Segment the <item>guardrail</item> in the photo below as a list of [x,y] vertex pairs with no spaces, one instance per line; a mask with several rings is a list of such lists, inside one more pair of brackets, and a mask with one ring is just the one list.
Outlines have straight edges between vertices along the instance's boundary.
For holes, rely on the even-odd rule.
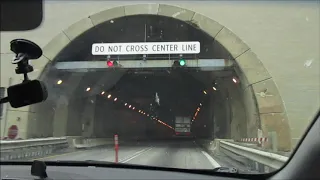
[[73,149],[90,148],[99,146],[115,144],[113,138],[87,138],[76,136],[70,137],[62,137],[42,138],[22,140],[10,140],[0,141],[0,145],[1,161],[6,160],[33,159],[38,157],[42,157],[47,155],[56,153],[64,151],[68,149],[72,150]]
[[32,139],[24,140],[4,141],[0,141],[1,146],[0,150],[1,154],[1,160],[12,160],[27,159],[39,157],[46,155],[47,155],[60,151],[69,147],[69,145],[67,137],[62,137],[60,138],[46,138]]
[[213,141],[203,140],[200,142],[208,152],[212,155],[218,158],[222,158],[226,157],[235,163],[234,164],[240,165],[244,169],[251,171],[256,171],[265,173],[273,171],[273,170],[281,168],[286,161],[287,161],[289,157],[272,152],[269,150],[264,150],[258,149],[254,147],[249,147],[245,145],[241,145],[239,142],[235,142],[231,139],[216,139]]
[[219,144],[220,151],[221,149],[222,148],[238,155],[240,155],[246,158],[261,164],[272,168],[277,169],[281,168],[283,165],[288,159],[288,157],[269,152],[267,152],[255,149],[242,146],[225,141],[220,141]]
[[0,141],[1,147],[1,151],[8,150],[18,149],[23,148],[27,148],[39,146],[55,145],[60,144],[65,144],[67,143],[67,139],[66,137],[62,137],[60,138],[44,138],[34,139],[20,140],[4,141]]
[[73,146],[78,149],[86,148],[90,148],[99,146],[110,145],[114,144],[114,140],[111,138],[80,138],[78,139],[73,139]]

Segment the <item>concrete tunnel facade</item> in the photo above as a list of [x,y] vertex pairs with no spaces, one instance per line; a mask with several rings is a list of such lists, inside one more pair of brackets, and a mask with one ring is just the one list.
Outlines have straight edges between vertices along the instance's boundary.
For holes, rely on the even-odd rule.
[[[286,107],[283,102],[281,94],[274,79],[262,62],[248,45],[230,30],[211,18],[194,11],[184,8],[168,4],[141,4],[137,5],[125,5],[101,11],[77,22],[68,27],[52,39],[48,44],[43,47],[44,54],[41,58],[41,60],[35,61],[34,66],[40,71],[33,73],[32,78],[37,78],[45,76],[47,68],[63,48],[68,45],[71,41],[95,26],[104,22],[121,17],[134,15],[149,14],[172,17],[184,21],[192,21],[198,25],[200,29],[210,35],[215,41],[214,47],[213,51],[219,51],[221,46],[229,52],[220,54],[220,58],[231,59],[236,63],[235,70],[240,81],[240,88],[231,88],[232,84],[224,83],[218,83],[223,85],[222,89],[229,90],[225,91],[221,90],[219,96],[215,96],[211,105],[214,110],[212,115],[203,112],[216,123],[220,119],[226,118],[230,119],[229,131],[228,137],[234,139],[246,137],[257,137],[257,132],[260,128],[265,135],[270,131],[276,131],[278,136],[279,146],[278,148],[286,151],[291,149],[292,135],[292,129],[289,124]],[[7,119],[15,119],[20,118],[19,121],[24,121],[20,125],[20,136],[24,138],[30,137],[30,132],[36,132],[34,127],[42,127],[46,129],[59,124],[64,123],[54,120],[53,125],[46,123],[41,123],[37,116],[37,105],[28,107],[22,108],[22,111],[11,111],[9,106],[7,112]],[[64,106],[60,106],[56,110],[55,119],[65,119],[68,112],[62,113],[69,110]],[[88,104],[84,110],[89,117],[93,114],[94,107]],[[56,134],[64,135],[66,128],[56,128],[62,131]],[[11,78],[13,84],[20,80],[16,78]],[[2,58],[9,56],[1,54]],[[58,101],[67,101],[62,98]],[[224,113],[219,113],[219,108]],[[71,104],[76,102],[67,102]]]

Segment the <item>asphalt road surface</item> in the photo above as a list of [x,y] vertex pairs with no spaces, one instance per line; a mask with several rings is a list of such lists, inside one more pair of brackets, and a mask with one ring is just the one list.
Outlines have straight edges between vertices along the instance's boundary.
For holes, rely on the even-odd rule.
[[[215,159],[205,152],[198,146],[192,141],[170,141],[168,142],[165,141],[161,142],[148,142],[125,144],[119,144],[119,154],[118,158],[120,163],[136,164],[143,165],[189,169],[212,169],[220,166]],[[107,147],[103,147],[68,153],[44,157],[37,160],[53,161],[58,160],[68,161],[69,160],[75,161],[92,160],[115,162],[115,152],[113,147],[111,146]]]

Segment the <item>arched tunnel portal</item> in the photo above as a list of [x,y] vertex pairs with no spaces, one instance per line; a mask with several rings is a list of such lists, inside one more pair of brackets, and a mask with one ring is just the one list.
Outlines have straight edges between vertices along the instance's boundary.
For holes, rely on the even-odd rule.
[[[237,139],[249,137],[257,137],[260,129],[265,137],[271,131],[276,131],[278,136],[278,148],[282,150],[291,150],[290,131],[287,118],[269,113],[275,109],[281,109],[285,112],[284,107],[276,86],[272,79],[258,58],[244,42],[229,30],[215,21],[195,12],[170,5],[156,4],[142,4],[117,7],[100,12],[82,20],[72,25],[57,36],[43,49],[45,58],[49,60],[40,77],[49,86],[49,99],[45,102],[31,107],[35,113],[30,115],[27,132],[37,132],[37,134],[30,134],[26,133],[28,137],[49,136],[82,136],[111,137],[116,133],[123,137],[144,136],[170,136],[173,130],[152,120],[151,116],[156,117],[169,126],[174,127],[174,116],[189,116],[193,119],[192,130],[195,135],[204,138],[228,138]],[[178,69],[167,68],[159,70],[141,69],[104,68],[96,69],[89,68],[71,69],[57,69],[59,63],[105,61],[110,57],[102,56],[92,56],[91,51],[92,43],[151,42],[174,42],[176,41],[199,41],[201,46],[200,55],[184,55],[185,60],[192,59],[223,59],[233,66],[210,70],[182,68]],[[179,58],[179,55],[147,55],[146,60],[165,60]],[[143,59],[143,55],[126,55],[124,56],[111,56],[110,59],[117,59],[122,61]],[[160,106],[155,105],[154,100],[155,92],[160,96]],[[154,108],[150,111],[150,103]],[[194,115],[200,107],[196,117]],[[267,96],[270,92],[273,96]],[[57,83],[58,79],[63,82]]]

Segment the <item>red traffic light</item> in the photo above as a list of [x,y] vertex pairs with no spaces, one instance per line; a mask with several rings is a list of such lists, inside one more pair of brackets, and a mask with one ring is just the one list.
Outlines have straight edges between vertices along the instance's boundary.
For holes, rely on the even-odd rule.
[[107,62],[107,66],[110,67],[112,67],[114,65],[113,61],[109,60]]

